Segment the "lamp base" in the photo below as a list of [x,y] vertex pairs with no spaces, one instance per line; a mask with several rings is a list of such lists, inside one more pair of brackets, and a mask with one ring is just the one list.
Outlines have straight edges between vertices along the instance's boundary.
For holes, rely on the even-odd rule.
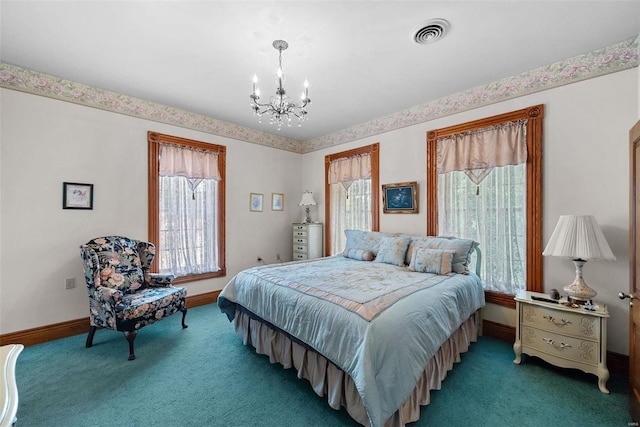
[[564,291],[568,294],[568,300],[577,304],[584,304],[597,295],[597,292],[591,288],[587,286],[582,276],[582,268],[586,261],[581,259],[573,259],[576,269],[576,277],[573,283],[564,287]]
[[306,212],[306,216],[304,222],[307,223],[311,223],[312,221],[310,217],[310,209],[307,205],[305,212]]

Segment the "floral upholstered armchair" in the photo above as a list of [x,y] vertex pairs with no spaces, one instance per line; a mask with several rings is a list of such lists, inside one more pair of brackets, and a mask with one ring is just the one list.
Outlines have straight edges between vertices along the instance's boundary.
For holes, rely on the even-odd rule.
[[92,346],[94,334],[97,328],[107,328],[124,332],[129,345],[129,360],[135,360],[134,342],[138,329],[169,316],[178,311],[182,311],[182,327],[187,328],[185,321],[187,310],[185,304],[186,288],[172,286],[173,275],[152,274],[148,271],[155,255],[155,247],[152,243],[140,241],[118,236],[109,236],[94,239],[80,246],[85,278],[89,294],[90,328],[86,343],[87,349]]

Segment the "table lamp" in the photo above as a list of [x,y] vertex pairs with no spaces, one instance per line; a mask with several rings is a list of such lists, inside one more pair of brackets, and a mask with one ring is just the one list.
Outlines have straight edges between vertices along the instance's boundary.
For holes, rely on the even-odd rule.
[[582,269],[587,260],[616,260],[594,216],[561,215],[548,243],[543,252],[543,256],[553,256],[564,257],[572,259],[575,265],[576,275],[574,282],[564,287],[564,291],[568,294],[569,301],[582,304],[596,296],[597,292],[591,288],[587,286],[582,276]]
[[302,195],[301,202],[300,200],[299,206],[305,206],[306,208],[305,213],[306,211],[305,223],[310,223],[312,222],[310,216],[310,210],[309,206],[313,206],[317,205],[313,197],[312,192],[308,191],[305,191]]

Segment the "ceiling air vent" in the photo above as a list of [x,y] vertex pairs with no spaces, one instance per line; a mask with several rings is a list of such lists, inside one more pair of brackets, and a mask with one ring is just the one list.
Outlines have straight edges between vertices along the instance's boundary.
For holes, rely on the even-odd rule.
[[414,33],[413,38],[416,43],[421,44],[429,44],[437,41],[444,37],[449,30],[450,26],[449,22],[443,19],[433,19],[423,23],[414,29]]

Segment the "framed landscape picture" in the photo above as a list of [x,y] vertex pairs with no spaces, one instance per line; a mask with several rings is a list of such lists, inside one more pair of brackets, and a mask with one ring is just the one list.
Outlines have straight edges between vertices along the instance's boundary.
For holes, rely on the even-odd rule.
[[418,213],[418,203],[417,182],[405,182],[403,183],[382,185],[383,205],[383,213],[400,213],[404,214],[411,213]]

